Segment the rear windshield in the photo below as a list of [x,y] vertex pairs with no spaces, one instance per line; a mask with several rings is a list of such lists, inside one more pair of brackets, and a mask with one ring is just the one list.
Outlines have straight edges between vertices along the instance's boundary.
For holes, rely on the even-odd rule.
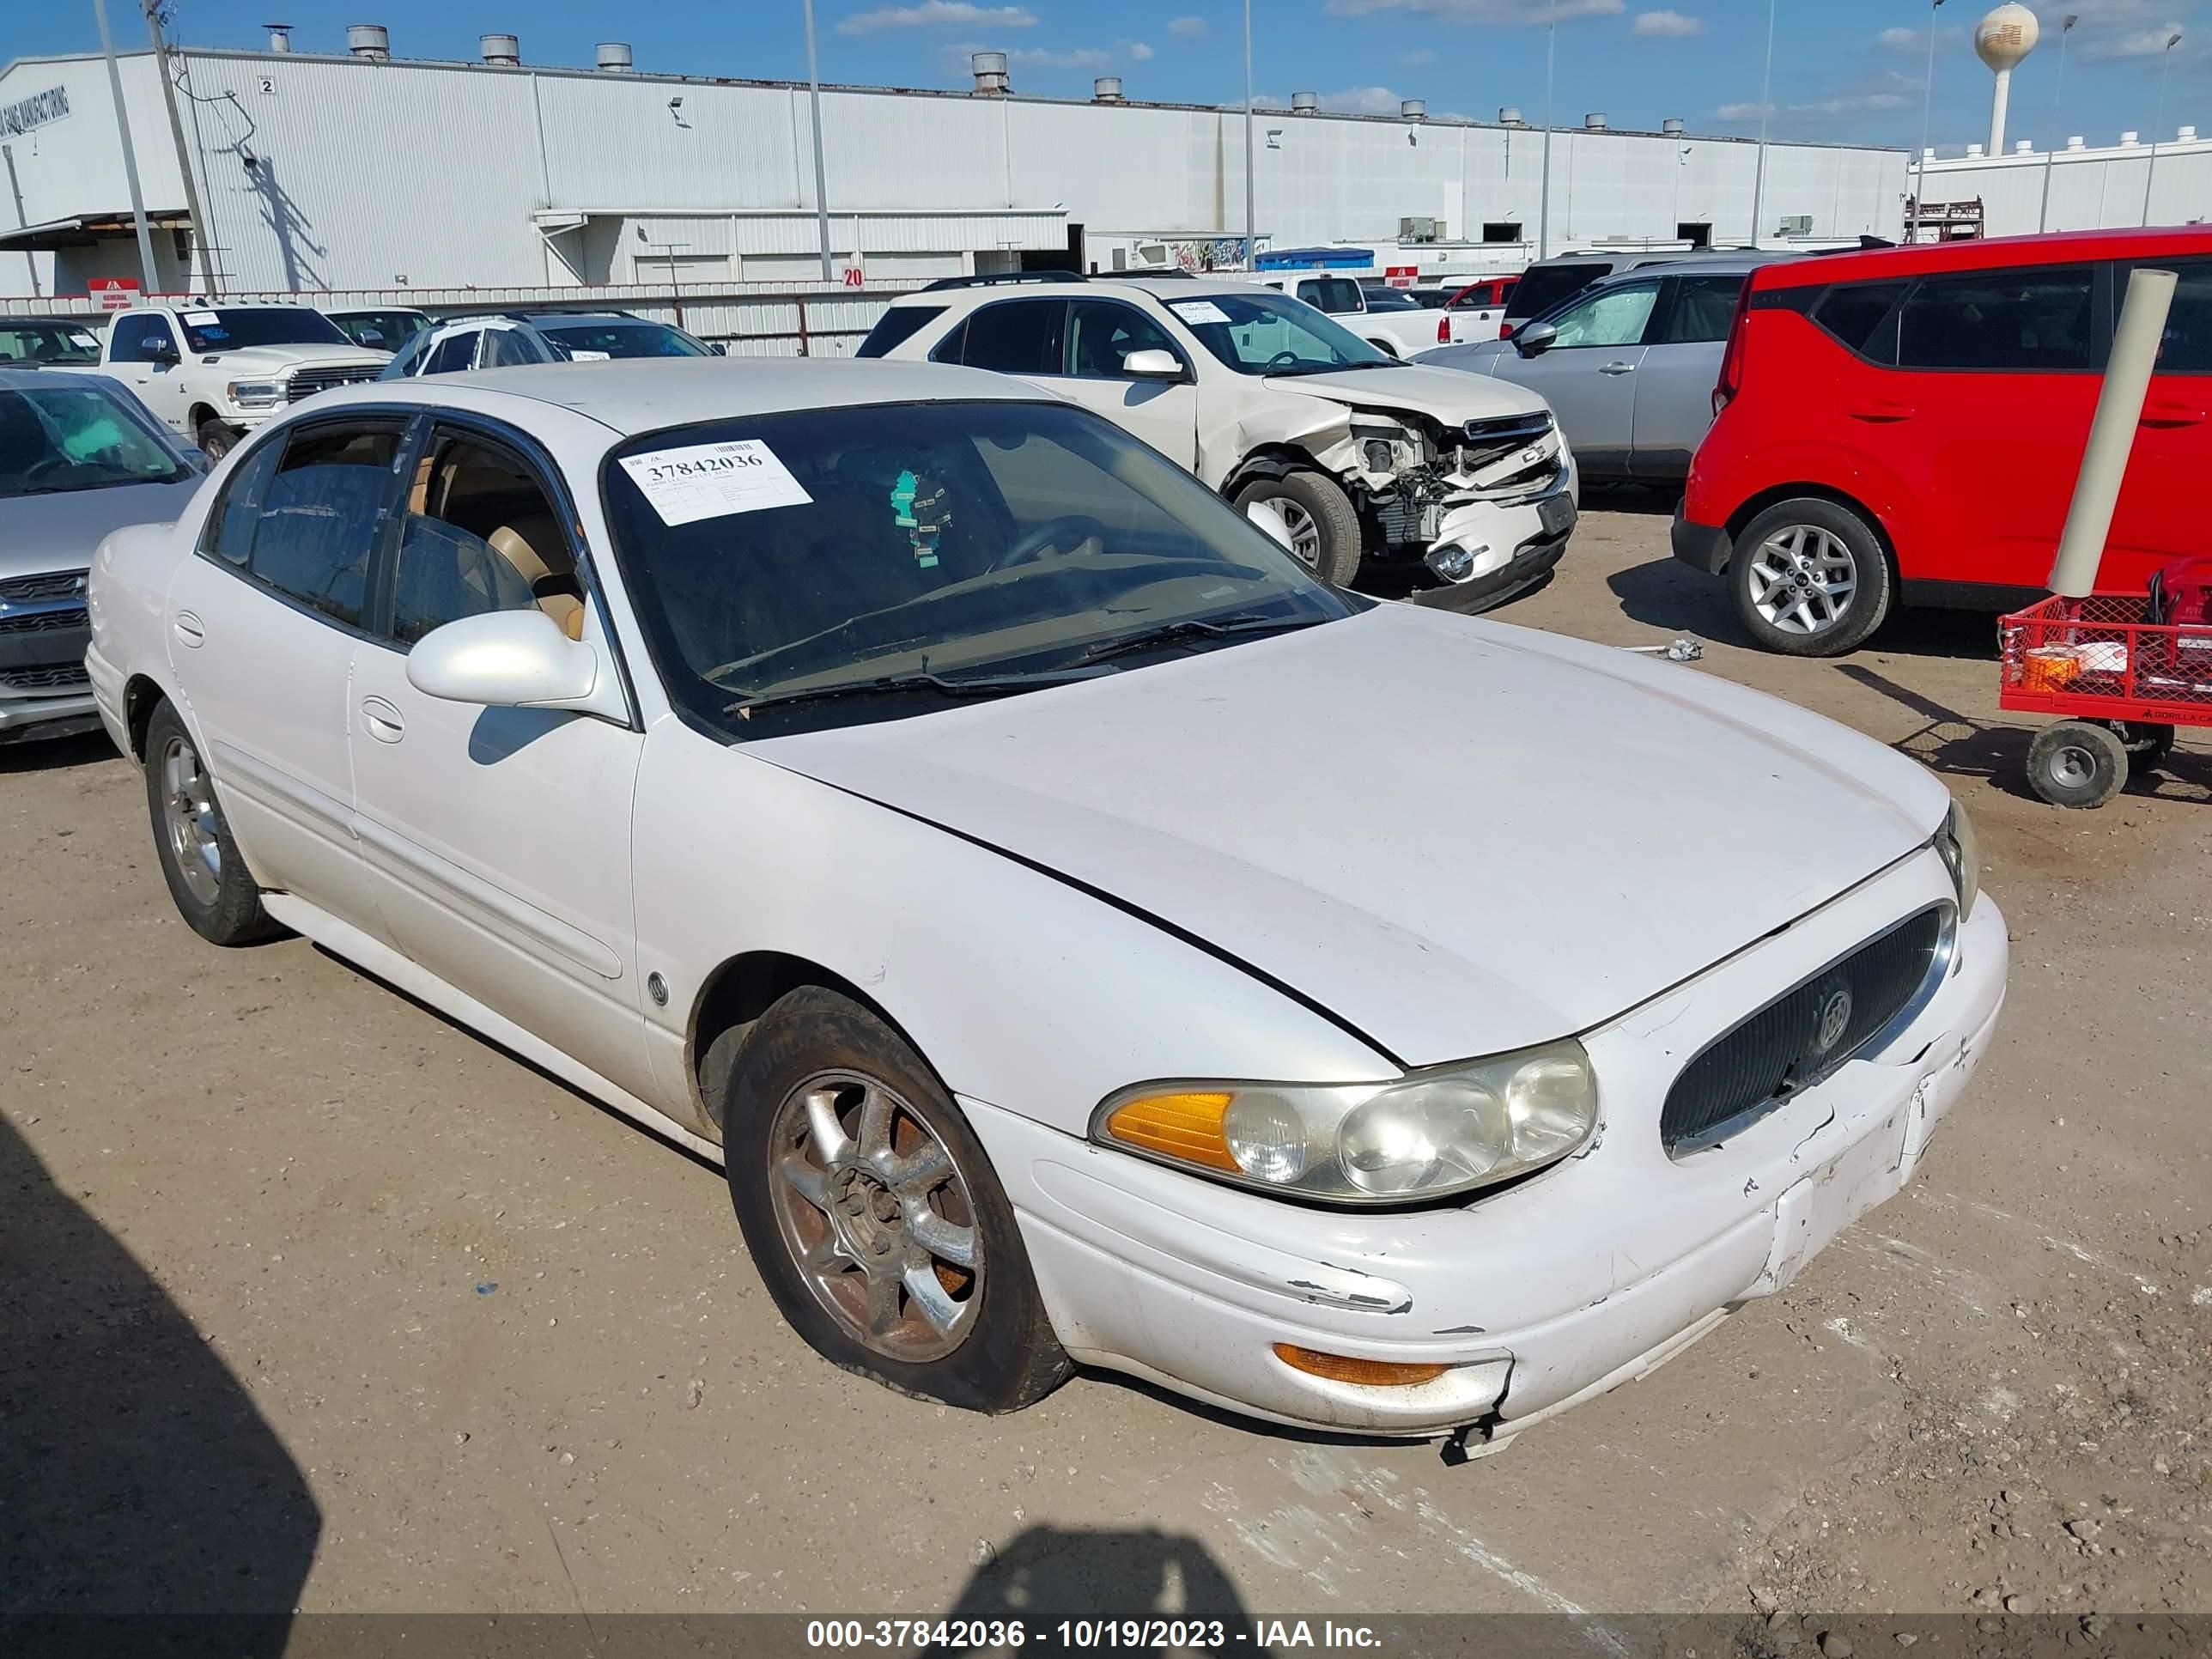
[[1610,262],[1590,261],[1532,267],[1520,279],[1511,293],[1508,311],[1514,318],[1533,318],[1540,315],[1612,271]]
[[372,349],[397,352],[422,328],[429,325],[426,314],[413,310],[391,310],[347,313],[332,318],[337,327],[357,343]]
[[543,332],[573,358],[586,359],[704,356],[713,355],[705,345],[683,331],[665,325],[646,321],[555,326],[540,325]]
[[1373,287],[1363,286],[1367,309],[1370,312],[1416,310],[1423,308],[1420,301],[1405,291],[1387,286]]
[[185,310],[179,314],[190,351],[210,355],[246,348],[301,344],[351,345],[353,342],[323,313],[301,307],[268,307],[246,308],[229,307]]

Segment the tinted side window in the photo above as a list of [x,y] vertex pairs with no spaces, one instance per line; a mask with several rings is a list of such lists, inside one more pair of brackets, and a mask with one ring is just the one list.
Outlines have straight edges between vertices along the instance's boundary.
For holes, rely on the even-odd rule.
[[1066,302],[1058,300],[1023,300],[989,305],[972,313],[968,321],[961,362],[969,366],[1014,374],[1046,375],[1060,374],[1060,331]]
[[283,458],[269,483],[252,541],[250,566],[255,578],[300,603],[354,627],[362,625],[368,566],[401,439],[398,430],[323,429],[297,435],[286,445]]
[[[2175,270],[2178,280],[2157,366],[2160,374],[2212,373],[2212,260],[2159,260],[2149,262],[2154,267]],[[2124,301],[2129,270],[2117,271],[2112,301],[2116,310]]]
[[111,358],[118,362],[137,360],[142,342],[147,337],[149,319],[143,315],[131,314],[118,318],[112,326]]
[[1346,314],[1361,312],[1364,308],[1359,285],[1350,278],[1322,278],[1302,281],[1299,284],[1297,296],[1328,314]]
[[517,329],[485,331],[484,362],[486,367],[518,366],[542,362],[548,359],[523,331]]
[[860,357],[882,357],[911,337],[923,327],[943,315],[946,307],[915,306],[894,307],[885,311],[866,336],[855,355]]
[[466,331],[449,336],[434,347],[422,373],[430,374],[464,372],[471,368],[480,331]]
[[1513,289],[1508,304],[1514,317],[1534,317],[1577,294],[1612,270],[1611,263],[1590,261],[1529,268]]
[[1673,279],[1676,291],[1667,323],[1657,343],[1666,344],[1718,343],[1727,339],[1746,276],[1709,275]]
[[1878,352],[1874,349],[1877,332],[1910,284],[1903,281],[1841,284],[1828,290],[1814,307],[1810,314],[1816,324],[1848,349],[1887,362],[1894,362],[1893,340],[1887,342],[1888,349]]
[[1132,352],[1148,349],[1166,350],[1180,358],[1182,355],[1161,327],[1149,317],[1132,307],[1109,301],[1077,301],[1069,304],[1067,373],[1080,378],[1124,379],[1123,361]]
[[1899,363],[1909,368],[1982,371],[2086,372],[2094,368],[2093,272],[2089,267],[1972,273],[1923,279],[1908,296],[1900,313]]
[[253,456],[245,460],[232,477],[222,505],[211,517],[206,539],[206,550],[228,564],[242,568],[248,564],[270,479],[283,451],[282,440],[264,445]]

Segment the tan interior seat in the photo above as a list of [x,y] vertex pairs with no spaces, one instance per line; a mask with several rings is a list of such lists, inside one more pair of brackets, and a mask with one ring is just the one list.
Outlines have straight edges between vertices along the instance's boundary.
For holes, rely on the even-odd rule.
[[514,568],[530,586],[539,609],[556,622],[570,639],[580,639],[586,610],[561,535],[557,520],[547,514],[526,518],[495,529],[487,539],[488,544]]

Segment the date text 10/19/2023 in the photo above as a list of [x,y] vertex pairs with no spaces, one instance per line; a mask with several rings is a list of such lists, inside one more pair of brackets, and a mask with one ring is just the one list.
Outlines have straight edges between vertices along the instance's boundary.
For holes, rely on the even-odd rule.
[[1036,1624],[1019,1619],[944,1619],[933,1620],[810,1620],[805,1635],[808,1648],[827,1650],[1000,1650],[1032,1646],[1048,1650],[1236,1650],[1266,1651],[1305,1648],[1376,1650],[1382,1645],[1380,1636],[1369,1626],[1324,1620],[1255,1619],[1248,1621],[1166,1618],[1066,1620]]

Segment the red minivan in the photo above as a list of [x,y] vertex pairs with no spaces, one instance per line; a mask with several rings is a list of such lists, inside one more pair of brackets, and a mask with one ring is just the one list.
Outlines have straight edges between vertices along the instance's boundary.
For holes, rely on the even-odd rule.
[[1763,647],[1790,654],[1826,657],[1855,649],[1899,605],[1941,605],[2000,611],[2041,594],[2067,513],[2128,272],[2142,264],[2178,270],[2179,284],[2099,582],[2103,590],[2142,592],[2153,570],[2179,556],[2212,551],[2191,478],[2212,464],[2212,228],[2078,233],[1850,252],[1761,266],[1739,303],[1715,399],[1716,418],[1693,461],[1672,535],[1676,557],[1728,580],[1740,618]]

